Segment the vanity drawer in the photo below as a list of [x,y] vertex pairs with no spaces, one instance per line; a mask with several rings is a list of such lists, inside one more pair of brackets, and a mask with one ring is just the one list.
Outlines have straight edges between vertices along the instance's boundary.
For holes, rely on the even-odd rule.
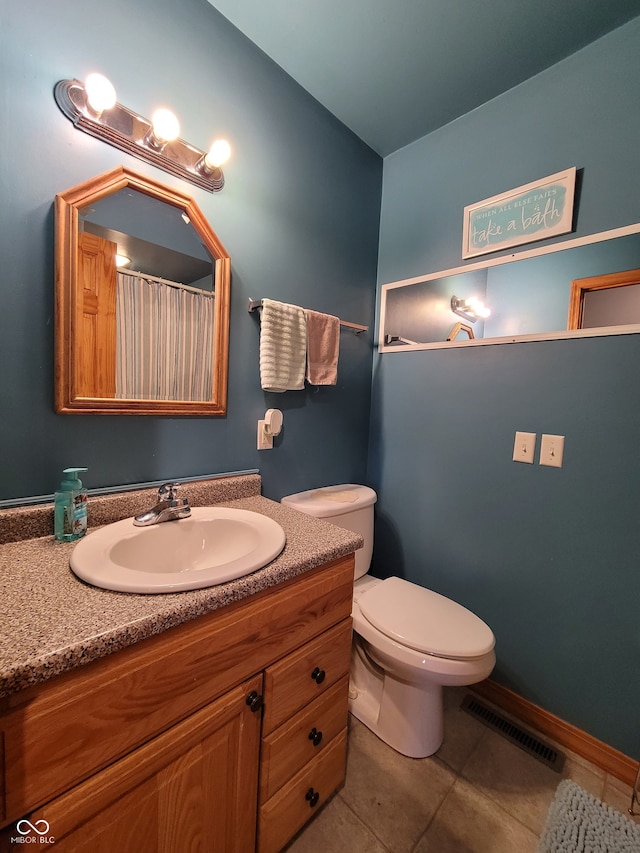
[[347,727],[332,741],[322,753],[295,776],[271,798],[260,807],[258,829],[258,853],[278,853],[292,837],[320,807],[323,802],[344,782],[346,763]]
[[263,737],[269,734],[294,714],[325,692],[349,671],[351,647],[352,621],[350,617],[265,670],[265,709],[263,721]]
[[300,770],[324,751],[331,742],[347,726],[348,710],[348,690],[349,678],[345,676],[318,698],[262,741],[261,754],[260,801],[265,803],[283,785]]

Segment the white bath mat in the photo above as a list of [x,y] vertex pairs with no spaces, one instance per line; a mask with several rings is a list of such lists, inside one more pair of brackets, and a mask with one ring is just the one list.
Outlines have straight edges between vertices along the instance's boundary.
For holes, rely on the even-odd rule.
[[545,827],[541,836],[537,853],[640,853],[640,827],[624,815],[602,802],[570,780],[564,780],[559,786],[548,813]]

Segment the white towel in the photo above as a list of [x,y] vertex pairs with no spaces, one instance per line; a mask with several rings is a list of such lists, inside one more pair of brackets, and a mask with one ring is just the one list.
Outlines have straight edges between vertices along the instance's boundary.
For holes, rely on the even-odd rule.
[[300,307],[263,298],[262,303],[260,342],[260,364],[261,386],[263,390],[279,392],[304,389],[304,384],[306,357],[306,324],[304,312]]

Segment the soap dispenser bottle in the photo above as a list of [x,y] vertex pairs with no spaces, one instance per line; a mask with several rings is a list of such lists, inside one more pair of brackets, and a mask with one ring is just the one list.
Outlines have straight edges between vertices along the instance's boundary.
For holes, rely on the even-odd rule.
[[85,467],[63,469],[64,478],[54,496],[54,534],[56,539],[62,541],[73,541],[85,535],[87,528],[87,494],[77,473],[87,471]]

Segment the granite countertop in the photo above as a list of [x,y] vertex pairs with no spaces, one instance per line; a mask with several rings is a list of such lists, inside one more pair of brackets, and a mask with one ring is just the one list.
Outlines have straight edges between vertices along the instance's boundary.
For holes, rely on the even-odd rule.
[[[286,532],[286,545],[280,555],[267,566],[243,578],[217,586],[186,592],[147,595],[115,592],[94,587],[78,579],[69,568],[69,557],[75,543],[56,542],[51,535],[0,544],[0,575],[3,587],[0,624],[0,698],[107,655],[141,640],[278,584],[319,565],[351,553],[363,544],[360,535],[307,515],[255,494],[233,500],[218,500],[209,502],[258,512],[276,520]],[[255,483],[251,485],[240,494],[255,491]],[[206,505],[196,499],[191,505]]]

